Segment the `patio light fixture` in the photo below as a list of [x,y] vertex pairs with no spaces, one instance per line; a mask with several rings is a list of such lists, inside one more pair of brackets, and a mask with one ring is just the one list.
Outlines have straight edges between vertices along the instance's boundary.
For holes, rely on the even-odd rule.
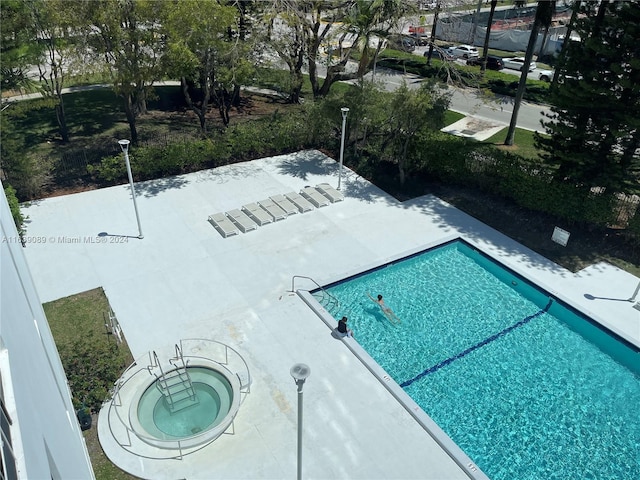
[[136,196],[132,174],[130,164],[128,153],[128,148],[131,141],[124,139],[117,141],[124,153],[125,161],[129,180],[131,191],[134,207],[138,228],[139,233],[138,238],[142,239],[144,238],[141,227],[140,219],[137,207],[136,200]]
[[340,190],[341,186],[341,181],[343,162],[344,153],[345,133],[346,121],[349,110],[350,109],[346,107],[342,107],[341,110],[343,122],[342,120],[342,128],[341,143],[340,154],[339,175],[337,189]]
[[298,398],[298,419],[297,442],[297,479],[301,480],[302,476],[302,430],[303,408],[303,386],[306,380],[310,375],[310,368],[305,364],[299,363],[292,366],[289,372],[294,379],[297,386]]

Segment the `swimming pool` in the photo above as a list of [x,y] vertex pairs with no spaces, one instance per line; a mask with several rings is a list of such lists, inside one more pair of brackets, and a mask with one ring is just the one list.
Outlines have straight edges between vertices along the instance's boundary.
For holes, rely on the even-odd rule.
[[[323,302],[335,319],[347,314],[358,343],[491,479],[497,480],[569,478],[640,479],[640,419],[637,414],[640,403],[640,356],[637,349],[608,334],[599,326],[497,264],[463,242],[457,241],[324,288],[340,305]],[[367,295],[383,294],[386,302],[402,322],[394,326]]]

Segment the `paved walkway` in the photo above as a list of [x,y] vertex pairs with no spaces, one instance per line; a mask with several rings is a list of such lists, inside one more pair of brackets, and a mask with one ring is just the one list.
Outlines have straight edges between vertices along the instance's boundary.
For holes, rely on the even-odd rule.
[[304,476],[309,478],[416,479],[468,479],[467,470],[454,461],[371,374],[290,289],[293,275],[306,275],[323,285],[406,253],[460,236],[640,346],[640,314],[628,300],[640,279],[607,264],[597,264],[574,275],[431,195],[400,203],[347,169],[342,181],[347,200],[225,239],[207,221],[208,215],[320,182],[336,183],[337,163],[316,151],[307,151],[137,184],[138,204],[145,238],[137,240],[137,225],[127,185],[36,201],[24,209],[30,241],[25,251],[41,301],[46,302],[101,286],[105,290],[135,357],[185,338],[204,337],[226,342],[244,355],[253,376],[251,393],[239,411],[233,434],[224,435],[208,447],[181,460],[152,460],[133,456],[109,440],[102,421],[98,430],[108,456],[118,465],[140,477],[153,479],[294,478],[296,470],[296,389],[288,369],[301,361],[309,365],[312,373],[305,386]]

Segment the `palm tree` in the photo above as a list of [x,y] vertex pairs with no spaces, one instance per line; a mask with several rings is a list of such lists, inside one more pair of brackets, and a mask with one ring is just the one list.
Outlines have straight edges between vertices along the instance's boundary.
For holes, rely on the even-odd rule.
[[[361,54],[357,70],[357,78],[362,80],[364,75],[374,67],[383,44],[383,38],[388,37],[391,30],[397,28],[397,22],[408,12],[402,0],[357,0],[348,12],[343,21],[346,30],[354,39],[352,47],[356,47],[360,50]],[[372,39],[377,37],[377,44],[372,48]]]
[[431,60],[434,48],[438,18],[441,8],[441,0],[437,0],[435,9],[434,14],[432,29],[430,38],[429,45],[427,60],[427,65],[431,66]]
[[556,88],[558,81],[558,79],[561,68],[560,68],[566,56],[567,49],[570,43],[570,38],[577,18],[577,14],[580,8],[581,2],[582,1],[578,0],[573,3],[572,7],[572,14],[566,31],[564,40],[556,65],[554,72],[553,78],[551,82],[550,89]]
[[529,68],[533,55],[535,45],[540,28],[550,25],[555,7],[555,0],[551,1],[538,1],[535,18],[525,55],[525,59],[522,68],[521,75],[514,103],[513,111],[506,139],[505,140],[505,145],[513,145],[516,125],[520,106],[526,86],[527,76],[529,72]]
[[489,16],[488,18],[486,32],[483,47],[483,57],[481,65],[481,71],[483,75],[486,69],[488,50],[489,43],[493,19],[498,0],[491,0]]

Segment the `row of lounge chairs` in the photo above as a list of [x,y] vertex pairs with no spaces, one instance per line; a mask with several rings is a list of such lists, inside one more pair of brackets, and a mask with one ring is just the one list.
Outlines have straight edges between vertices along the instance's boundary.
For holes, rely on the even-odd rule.
[[291,215],[311,211],[314,207],[319,208],[344,200],[343,194],[325,182],[314,187],[308,186],[302,189],[300,193],[292,192],[272,196],[262,201],[246,204],[239,209],[235,209],[222,213],[217,213],[209,216],[208,220],[221,235],[226,238],[241,232],[245,233],[254,230],[261,226],[284,219]]

